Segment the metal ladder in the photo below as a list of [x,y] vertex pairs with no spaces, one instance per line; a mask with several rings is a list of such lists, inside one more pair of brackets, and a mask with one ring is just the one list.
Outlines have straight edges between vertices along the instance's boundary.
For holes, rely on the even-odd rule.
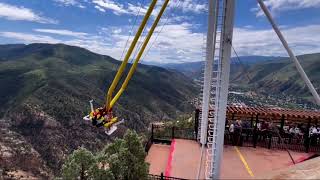
[[216,28],[214,58],[213,65],[213,69],[211,83],[210,99],[209,104],[208,124],[207,144],[206,165],[206,169],[205,174],[207,179],[212,179],[215,165],[214,158],[215,153],[217,144],[216,142],[217,136],[218,113],[219,105],[219,98],[221,90],[221,75],[222,71],[221,66],[221,61],[223,57],[223,50],[222,46],[225,15],[225,0],[217,0],[216,9]]
[[[200,93],[198,99],[197,108],[201,109],[202,105],[204,86],[203,87],[204,81],[205,67],[205,63],[204,63],[203,63],[201,71],[201,75],[199,80],[200,82]],[[202,111],[199,112],[198,121],[198,126],[197,141],[200,142],[201,137],[201,133],[202,115]],[[202,41],[202,56],[203,62],[205,62],[206,58],[206,48],[207,38],[204,34]],[[208,3],[205,4],[208,6]],[[209,11],[205,12],[208,13],[208,12]]]

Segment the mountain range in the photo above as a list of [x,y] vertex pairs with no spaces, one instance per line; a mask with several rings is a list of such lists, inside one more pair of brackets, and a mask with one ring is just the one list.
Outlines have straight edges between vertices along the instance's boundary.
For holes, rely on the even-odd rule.
[[[291,59],[284,57],[260,56],[242,56],[238,58],[234,56],[231,60],[231,70],[230,77],[231,89],[250,91],[254,88],[254,91],[261,92],[267,94],[279,94],[290,95],[294,97],[302,98],[308,102],[314,103],[313,97],[304,83]],[[320,53],[313,54],[309,54],[297,56],[301,64],[309,78],[319,93],[320,89]],[[182,72],[187,76],[196,80],[202,79],[203,74],[204,62],[190,62],[192,63],[172,64],[165,64],[164,67]]]
[[[0,45],[0,105],[0,124],[2,136],[0,138],[0,169],[13,170],[13,169],[28,172],[37,177],[47,178],[59,173],[60,168],[65,156],[78,147],[83,146],[91,150],[97,150],[102,147],[113,138],[105,135],[103,130],[92,127],[90,123],[82,121],[82,117],[89,113],[89,100],[93,99],[95,107],[103,105],[106,91],[116,72],[120,62],[108,56],[99,55],[82,48],[58,44],[32,44],[28,45],[19,44],[15,45]],[[116,134],[121,134],[125,128],[135,129],[139,132],[146,131],[150,122],[174,119],[181,114],[192,112],[191,100],[199,93],[192,80],[181,73],[160,67],[139,65],[138,69],[131,80],[127,89],[114,108],[115,114],[120,118],[125,119],[125,123]]]
[[[103,130],[93,127],[81,118],[89,113],[89,100],[93,99],[95,107],[103,105],[106,92],[121,62],[116,60],[109,56],[99,55],[82,48],[60,44],[12,44],[8,45],[0,45],[0,163],[0,168],[9,173],[24,173],[31,177],[49,178],[59,174],[61,165],[67,155],[80,146],[97,151],[116,137],[121,136],[126,128],[134,129],[141,133],[146,132],[151,122],[171,120],[183,115],[192,113],[193,107],[190,102],[200,93],[198,83],[202,72],[203,62],[182,63],[178,64],[146,65],[140,64],[127,89],[114,108],[115,114],[120,118],[124,118],[125,122],[113,136],[106,136]],[[250,91],[263,92],[270,95],[281,94],[286,94],[296,97],[301,97],[308,101],[312,102],[312,98],[294,66],[288,58],[278,57],[250,56],[232,59],[230,80],[232,89],[243,91]],[[298,58],[319,93],[320,81],[320,54],[299,55]]]
[[[202,75],[204,67],[204,61],[197,61],[197,62],[177,63],[160,64],[159,66],[164,67],[168,69],[171,69],[176,70],[185,74],[185,75],[194,79],[198,79],[198,78],[202,77]],[[242,71],[244,67],[245,68],[254,64],[259,63],[265,62],[267,61],[280,59],[283,57],[263,56],[242,56],[238,58],[236,57],[232,57],[231,60],[231,70],[232,74],[231,75],[235,72]]]
[[[233,75],[233,83],[239,86],[248,86],[257,90],[271,93],[279,93],[296,96],[304,99],[311,102],[314,102],[313,98],[308,88],[305,84],[297,70],[292,60],[288,58],[282,58],[280,59],[267,61],[259,63],[254,64],[247,67],[245,71],[239,71]],[[301,65],[316,89],[319,93],[320,87],[320,53],[316,53],[314,54],[309,54],[297,56],[298,59]]]

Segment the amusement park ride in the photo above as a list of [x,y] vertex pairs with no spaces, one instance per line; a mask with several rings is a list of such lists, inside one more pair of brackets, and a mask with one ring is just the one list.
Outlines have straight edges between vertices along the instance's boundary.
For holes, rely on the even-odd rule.
[[106,134],[110,135],[117,129],[117,125],[124,122],[122,121],[124,120],[118,121],[118,118],[113,116],[112,109],[115,104],[127,87],[129,82],[133,75],[144,52],[165,10],[170,0],[165,0],[165,1],[145,39],[133,64],[130,69],[128,74],[125,79],[121,87],[113,98],[113,94],[123,74],[131,55],[134,50],[139,39],[145,28],[149,18],[154,10],[157,0],[153,0],[150,5],[137,32],[128,50],[124,59],[121,64],[111,85],[107,93],[105,105],[95,110],[94,109],[91,100],[90,103],[91,110],[90,114],[84,117],[84,120],[88,120],[92,122],[92,124],[98,127],[102,127],[103,126],[106,130]]
[[[201,170],[201,165],[203,160],[203,156],[206,155],[206,166],[205,173],[207,179],[218,179],[220,176],[220,167],[223,148],[226,114],[230,68],[230,61],[232,44],[235,6],[235,0],[209,0],[208,13],[209,13],[207,38],[206,43],[206,57],[204,73],[204,80],[202,90],[202,96],[200,102],[201,111],[199,123],[199,128],[197,138],[201,145],[201,153],[200,162],[197,179],[199,179]],[[113,94],[123,74],[129,59],[141,35],[146,27],[147,22],[155,7],[157,0],[152,0],[150,5],[118,71],[106,95],[106,102],[103,107],[96,109],[93,108],[92,101],[90,101],[91,110],[90,114],[84,117],[85,120],[91,121],[94,126],[105,128],[108,135],[112,134],[117,128],[116,126],[123,122],[113,115],[112,109],[126,88],[135,71],[140,60],[169,2],[169,0],[165,1],[145,39],[133,64],[120,89],[113,98]],[[291,50],[264,3],[263,0],[257,0],[262,10],[265,14],[286,50],[313,96],[317,104],[320,105],[320,98],[297,59]],[[215,111],[208,111],[213,108]]]

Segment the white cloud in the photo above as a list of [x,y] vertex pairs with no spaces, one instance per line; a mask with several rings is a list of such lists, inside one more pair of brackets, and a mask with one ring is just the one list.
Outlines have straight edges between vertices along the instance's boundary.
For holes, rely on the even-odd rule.
[[58,22],[58,21],[48,18],[42,16],[34,12],[30,9],[22,7],[19,7],[3,3],[0,3],[0,17],[10,20],[21,20],[35,22],[47,24],[57,24]]
[[[152,48],[149,55],[147,55],[146,60],[150,60],[160,62],[183,62],[198,61],[203,60],[202,55],[202,48],[204,44],[204,33],[196,33],[192,31],[194,24],[184,23],[179,24],[170,24],[166,25],[161,33],[158,38],[155,44]],[[161,27],[156,29],[156,32],[160,32],[159,31]],[[151,42],[153,42],[155,37],[154,35]]]
[[[196,26],[194,24],[182,23],[180,24],[167,24],[159,36],[155,44],[150,51],[145,60],[149,61],[166,63],[171,62],[187,62],[203,60],[204,52],[202,49],[204,46],[203,38],[206,36],[202,33],[196,33],[191,30]],[[243,56],[257,55],[268,56],[287,56],[287,52],[286,52],[277,36],[273,30],[274,29],[268,29],[258,30],[251,26],[247,28],[234,28],[234,36],[233,45],[239,54]],[[296,55],[320,52],[320,25],[311,25],[307,26],[296,27],[290,28],[286,27],[282,32]],[[119,58],[128,36],[122,33],[123,34],[112,34],[110,41],[115,43],[110,47],[110,51],[113,57]],[[148,46],[154,41],[154,40],[161,27],[158,27]],[[105,31],[111,33],[111,29]],[[128,30],[122,30],[122,32],[128,32]],[[145,35],[141,38],[144,39]]]
[[39,32],[53,34],[68,36],[78,37],[89,35],[86,33],[80,32],[76,32],[68,30],[60,29],[34,29],[34,31]]
[[101,8],[101,7],[96,5],[95,7],[94,5],[95,8],[102,12],[106,12],[105,9]]
[[111,0],[93,0],[92,2],[96,4],[99,7],[103,9],[105,9],[113,11],[113,13],[117,15],[123,14],[127,14],[130,12],[126,9],[125,9],[123,5]]
[[[179,62],[198,61],[202,60],[202,56],[203,34],[201,33],[195,33],[191,31],[194,25],[186,23],[182,23],[180,24],[169,24],[165,26],[161,33],[158,37],[154,44],[153,43],[158,34],[162,27],[161,26],[157,28],[149,43],[148,47],[145,53],[148,52],[148,53],[144,60],[149,61],[164,63],[173,62]],[[112,34],[111,37],[113,42],[116,42],[111,50],[115,56],[113,57],[119,58],[127,40],[128,39],[127,30],[123,30],[124,34]],[[138,48],[145,36],[145,35],[141,37],[138,45]],[[153,45],[149,52],[148,51],[152,43]]]
[[182,9],[183,12],[189,12],[200,13],[205,12],[207,8],[207,4],[200,4],[193,0],[181,0],[179,1],[172,1],[172,7],[176,7]]
[[[137,4],[133,4],[129,2],[124,4],[119,3],[113,0],[92,0],[93,3],[97,5],[94,7],[100,11],[102,11],[102,9],[111,11],[115,14],[117,15],[126,14],[132,14],[134,15],[139,13],[140,16],[145,14],[147,11],[149,4],[145,5]],[[205,12],[206,8],[206,4],[199,4],[192,0],[181,0],[177,1],[170,1],[168,9],[172,9],[177,8],[183,11],[183,12],[187,12],[200,13]],[[159,12],[161,7],[164,2],[164,0],[159,0],[152,14],[155,17],[158,11]]]
[[142,15],[146,14],[147,10],[148,10],[148,6],[135,5],[130,3],[128,3],[128,12],[130,12],[132,14],[138,14],[139,12],[139,15]]
[[[302,9],[311,8],[315,8],[320,7],[320,0],[265,0],[264,2],[265,4],[270,10],[273,14],[276,14],[283,11],[295,10]],[[257,8],[253,8],[252,11],[256,12],[256,15],[259,16],[263,16],[263,13],[259,6],[259,4]]]
[[8,38],[14,39],[27,43],[61,43],[61,41],[57,39],[53,38],[49,36],[38,35],[34,34],[23,33],[15,32],[0,32],[0,36]]
[[77,1],[78,0],[53,0],[56,2],[61,4],[65,6],[76,6],[80,8],[85,8],[85,6]]
[[86,38],[79,38],[63,39],[63,40],[51,37],[52,36],[40,35],[31,33],[11,32],[0,32],[0,36],[3,37],[18,40],[16,41],[22,42],[27,44],[34,43],[47,43],[51,44],[64,43],[64,44],[76,46],[85,48],[97,53],[101,54],[110,55],[109,52],[114,52],[109,48],[112,47],[112,46],[103,40],[103,37],[95,36],[95,35],[84,37]]
[[[0,36],[13,39],[27,43],[41,42],[48,43],[63,43],[83,47],[97,53],[109,55],[117,59],[119,59],[121,55],[128,38],[128,31],[132,28],[129,26],[125,27],[110,27],[101,29],[100,35],[80,34],[85,36],[76,36],[79,32],[75,32],[66,30],[46,29],[35,29],[36,32],[47,33],[62,35],[68,35],[62,39],[58,39],[48,36],[31,33],[1,32]],[[197,61],[201,60],[201,48],[203,44],[203,33],[193,33],[192,30],[193,25],[185,23],[180,24],[170,24],[166,25],[153,46],[145,60],[151,60],[157,62],[178,62]],[[158,27],[155,34],[150,41],[149,46],[153,42],[161,28],[162,27]],[[141,37],[137,47],[141,44],[143,39],[145,39],[146,33]]]
[[[234,46],[240,55],[256,55],[279,56],[288,56],[280,41],[275,33],[272,29],[258,30],[250,28],[235,28],[234,33],[234,38],[233,42]],[[320,52],[320,25],[310,25],[308,26],[296,27],[283,29],[282,32],[284,36],[288,42],[289,46],[293,49],[294,53],[298,55],[303,54]]]
[[[183,23],[181,24],[170,24],[166,25],[154,44],[153,43],[161,27],[157,28],[156,31],[151,39],[147,48],[145,52],[142,60],[156,62],[160,63],[181,62],[199,61],[203,60],[202,57],[203,33],[195,33],[191,32],[192,24]],[[129,31],[130,27],[129,27],[119,33],[114,31],[112,34],[109,33],[108,42],[113,42],[111,45],[106,47],[103,53],[104,54],[110,55],[116,59],[120,59],[122,52],[128,38],[127,32]],[[144,39],[146,35],[143,35],[138,42],[137,47],[139,47]],[[151,45],[153,44],[152,48],[148,51]],[[147,56],[144,55],[148,52]],[[136,52],[132,53],[136,55]],[[131,42],[129,40],[129,45]],[[110,32],[109,29],[107,32]]]
[[[109,55],[117,59],[121,57],[122,52],[128,38],[128,32],[131,28],[130,26],[122,27],[114,26],[116,27],[101,28],[99,35],[86,34],[86,33],[76,36],[76,34],[82,32],[76,32],[65,30],[60,31],[56,30],[53,31],[49,29],[40,30],[40,32],[52,33],[56,34],[65,35],[64,39],[57,39],[50,36],[39,35],[30,33],[4,32],[0,32],[0,36],[13,39],[27,43],[41,42],[46,43],[63,43],[86,48],[92,51],[100,54]],[[175,24],[170,24],[166,25],[148,54],[143,60],[161,63],[184,62],[198,61],[203,60],[204,53],[202,49],[204,46],[204,41],[205,35],[202,33],[196,33],[192,31],[195,25],[186,23]],[[268,29],[258,30],[252,27],[248,28],[235,28],[233,44],[239,55],[245,56],[250,55],[279,56],[288,56],[285,50],[282,46],[278,38],[272,29]],[[310,25],[301,27],[287,28],[282,31],[290,46],[296,55],[320,52],[320,25]],[[162,27],[158,27],[149,44],[148,49]],[[141,44],[145,37],[145,33],[141,38],[138,45]]]
[[59,3],[61,3],[65,5],[76,5],[78,2],[75,0],[53,0]]
[[116,34],[120,34],[122,31],[122,29],[120,28],[117,28],[113,29],[112,33]]

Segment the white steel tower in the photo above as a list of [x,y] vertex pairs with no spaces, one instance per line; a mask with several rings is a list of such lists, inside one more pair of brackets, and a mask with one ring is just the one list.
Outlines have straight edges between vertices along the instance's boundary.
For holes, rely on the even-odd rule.
[[[230,62],[232,41],[234,12],[235,0],[209,0],[209,10],[207,42],[206,53],[206,58],[204,76],[203,90],[200,119],[201,124],[200,139],[202,145],[201,158],[202,162],[205,148],[207,150],[206,155],[206,163],[205,174],[207,179],[218,179],[220,174],[220,164],[223,150],[224,132],[226,117],[226,111],[228,94],[230,67]],[[201,163],[199,164],[198,179],[200,178],[201,168]]]
[[[197,179],[200,178],[203,156],[206,155],[206,163],[205,174],[207,179],[218,179],[220,174],[220,166],[223,150],[224,134],[226,118],[226,112],[228,92],[230,69],[230,62],[232,43],[235,0],[209,0],[209,8],[208,29],[206,47],[206,58],[204,72],[204,78],[202,90],[203,93],[201,99],[201,110],[199,116],[199,125],[198,138],[202,146],[201,155]],[[316,103],[320,105],[320,98],[314,87],[304,71],[296,57],[294,55],[279,29],[275,23],[270,13],[262,0],[257,0],[260,6],[270,22],[272,26],[295,65],[298,71],[314,97]]]

